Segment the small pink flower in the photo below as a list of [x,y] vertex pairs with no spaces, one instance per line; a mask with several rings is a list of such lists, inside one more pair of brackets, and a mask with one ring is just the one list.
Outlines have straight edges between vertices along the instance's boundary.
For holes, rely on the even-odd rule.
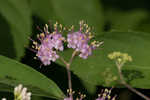
[[64,98],[64,100],[74,100],[72,98],[66,97],[68,98]]
[[[84,58],[82,59],[87,59],[88,56],[92,54],[92,50],[96,49],[96,47],[99,47],[101,43],[99,42],[97,42],[95,41],[90,44],[89,45],[90,40],[92,37],[92,36],[89,31],[90,30],[88,26],[87,28],[87,24],[84,24],[82,21],[80,24],[80,30],[76,32],[73,32],[73,31],[68,34],[67,36],[68,48],[72,48],[79,52],[80,52],[79,57]],[[85,26],[86,28],[86,32],[83,32],[82,30]]]
[[34,41],[33,40],[34,47],[36,54],[36,55],[41,62],[45,65],[50,65],[52,60],[53,62],[57,61],[55,60],[59,58],[59,55],[55,52],[59,50],[59,51],[63,51],[64,50],[63,43],[63,42],[65,39],[66,38],[62,37],[62,34],[57,31],[57,30],[50,34],[49,33],[48,28],[47,24],[44,28],[44,33],[42,33],[38,35],[38,39],[40,42],[40,44]]
[[102,90],[101,94],[99,94],[97,99],[95,100],[115,100],[116,96],[115,96],[111,98],[110,93],[111,95],[111,90],[113,89],[108,90],[108,89],[103,90],[105,91]]

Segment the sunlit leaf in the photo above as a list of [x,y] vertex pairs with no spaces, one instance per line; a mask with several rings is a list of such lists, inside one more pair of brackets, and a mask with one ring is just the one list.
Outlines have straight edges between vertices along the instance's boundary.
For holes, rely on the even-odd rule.
[[13,92],[13,88],[19,84],[23,84],[25,86],[31,91],[33,95],[42,96],[53,98],[59,99],[64,97],[64,94],[62,92],[54,82],[46,77],[40,73],[34,70],[28,66],[20,63],[14,60],[12,60],[3,56],[0,56],[0,74],[1,72],[0,79],[0,90],[3,91],[9,92]]

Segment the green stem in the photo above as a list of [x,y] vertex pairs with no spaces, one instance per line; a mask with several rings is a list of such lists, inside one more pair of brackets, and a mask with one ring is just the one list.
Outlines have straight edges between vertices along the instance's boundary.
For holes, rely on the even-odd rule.
[[72,87],[72,82],[71,77],[70,66],[72,63],[74,56],[75,58],[76,52],[75,50],[72,54],[71,58],[70,58],[69,62],[65,61],[64,58],[60,57],[60,58],[62,61],[66,66],[67,73],[68,79],[68,83],[69,91],[72,92],[68,94],[70,94],[70,98],[73,100]]
[[133,88],[128,84],[124,81],[123,75],[121,69],[123,65],[124,64],[120,64],[116,63],[118,70],[120,79],[122,84],[130,90],[140,96],[146,100],[150,100],[150,98],[146,96],[140,92]]

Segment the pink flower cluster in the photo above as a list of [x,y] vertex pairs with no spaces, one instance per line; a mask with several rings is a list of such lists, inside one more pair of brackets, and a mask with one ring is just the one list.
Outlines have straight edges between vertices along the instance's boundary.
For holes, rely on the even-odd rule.
[[[111,95],[111,91],[112,89],[109,90],[108,89],[102,90],[100,94],[97,96],[99,97],[94,100],[116,100],[116,96],[112,97],[109,95]],[[77,98],[75,99],[77,100],[83,100],[86,96],[87,95],[80,94],[79,96],[81,97]],[[70,96],[65,98],[63,99],[65,100],[73,100],[73,98],[71,98]],[[71,93],[73,92],[67,92],[70,94],[68,95],[73,94],[75,92]]]
[[[74,100],[73,98],[73,94],[76,92],[68,89],[67,92],[69,96],[63,99],[66,100]],[[80,93],[80,92],[76,95],[78,96],[75,100],[82,100],[87,96],[85,95]]]
[[95,100],[117,100],[115,98],[117,97],[115,96],[111,98],[110,93],[111,95],[111,90],[113,89],[107,90],[109,89],[105,89],[104,92],[102,89],[102,93],[97,96],[99,97]]
[[80,52],[79,56],[84,59],[87,59],[88,56],[92,54],[92,46],[89,46],[88,43],[90,39],[88,36],[88,34],[86,34],[79,32],[75,32],[68,34],[67,39],[68,44],[68,48],[72,48],[75,49],[75,50]]
[[[48,26],[47,24],[44,28],[44,32],[38,35],[38,39],[40,42],[40,44],[34,41],[33,42],[34,46],[33,47],[36,51],[36,55],[44,65],[50,65],[51,63],[51,61],[57,61],[55,60],[59,58],[59,54],[58,56],[57,51],[63,51],[64,49],[63,43],[66,42],[68,43],[67,47],[69,48],[73,48],[76,51],[80,53],[79,56],[80,57],[84,59],[87,59],[88,56],[92,54],[92,50],[99,46],[100,44],[100,43],[95,41],[90,44],[89,43],[89,42],[92,37],[91,32],[90,34],[90,29],[87,24],[85,24],[82,22],[80,22],[80,30],[76,32],[73,31],[73,27],[67,36],[67,37],[66,41],[65,39],[62,35],[62,30],[58,31],[58,26],[57,28],[58,23],[54,24],[54,32],[50,34],[48,30]],[[87,31],[83,31],[83,30],[84,27],[87,27],[84,30],[86,30]]]
[[[58,60],[59,56],[56,52],[57,50],[62,51],[63,51],[64,47],[63,46],[63,41],[65,40],[63,36],[62,38],[62,34],[57,31],[54,32],[50,34],[49,35],[48,31],[44,31],[46,32],[40,34],[39,36],[38,34],[38,40],[42,43],[40,44],[39,44],[36,42],[35,41],[33,42],[34,46],[33,48],[37,50],[36,53],[36,55],[41,61],[44,65],[50,65],[51,63],[52,60],[53,62],[56,61],[57,58]],[[47,30],[48,30],[48,26],[46,25],[44,29]]]
[[56,33],[54,34],[49,34],[45,36],[43,40],[41,40],[41,45],[39,45],[37,54],[38,58],[42,61],[44,65],[49,65],[51,61],[54,61],[52,62],[57,61],[55,60],[59,58],[59,54],[58,56],[55,50],[58,50],[63,51],[64,47],[63,49],[63,45],[62,41],[63,43],[63,38],[61,34],[60,33]]

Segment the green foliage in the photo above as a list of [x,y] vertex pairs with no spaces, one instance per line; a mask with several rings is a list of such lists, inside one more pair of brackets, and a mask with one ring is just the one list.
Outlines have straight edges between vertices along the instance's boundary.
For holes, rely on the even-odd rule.
[[[110,53],[114,51],[120,51],[125,52],[132,56],[133,60],[134,61],[124,65],[123,68],[124,69],[132,70],[130,71],[131,73],[129,74],[128,72],[128,76],[126,74],[126,79],[129,80],[128,78],[129,76],[130,77],[130,81],[129,83],[134,87],[139,88],[143,88],[147,89],[150,88],[149,79],[150,81],[150,75],[149,77],[150,69],[149,71],[150,61],[149,63],[150,56],[147,55],[150,55],[150,39],[149,41],[150,36],[149,33],[128,32],[107,32],[109,33],[104,33],[104,35],[102,36],[97,36],[96,39],[100,41],[104,41],[104,45],[98,49],[94,51],[92,56],[91,56],[86,60],[81,59],[78,57],[75,58],[71,66],[71,70],[77,75],[81,78],[84,83],[88,82],[88,84],[91,84],[95,86],[97,85],[110,86],[114,86],[114,84],[117,88],[117,82],[112,82],[112,83],[108,85],[104,82],[107,77],[103,75],[103,72],[109,68],[111,69],[110,75],[111,74],[115,75],[113,76],[118,76],[117,69],[114,62],[108,59],[107,56]],[[72,52],[72,50],[68,50],[62,53],[62,55],[67,59],[68,59]],[[136,72],[136,73],[135,73],[137,77],[133,78],[135,75],[131,75],[133,71]],[[137,73],[141,73],[139,74],[140,75],[136,74]],[[132,76],[132,81],[131,79]]]
[[90,94],[94,94],[96,91],[96,86],[88,82],[82,81],[82,84],[84,84],[84,86]]
[[64,94],[62,92],[55,83],[51,80],[47,78],[38,72],[34,70],[28,66],[20,63],[14,60],[12,60],[3,56],[0,56],[0,74],[1,72],[0,81],[0,90],[2,91],[13,92],[13,88],[19,84],[23,84],[24,85],[31,91],[33,95],[42,96],[53,98],[59,99],[64,97]]
[[135,31],[139,29],[136,29],[140,23],[142,21],[147,18],[148,14],[148,13],[149,12],[140,10],[124,11],[120,11],[113,9],[109,10],[108,9],[105,13],[106,20],[109,21],[110,21],[111,25],[111,30],[109,31],[114,31],[114,30],[122,32]]
[[51,2],[53,1],[49,0],[43,0],[45,1],[41,0],[30,0],[30,4],[32,11],[33,15],[37,15],[38,16],[46,22],[48,22],[48,20],[51,20],[52,22],[52,20],[56,21],[57,20],[57,16],[55,14],[53,6]]
[[51,0],[52,2],[53,9],[55,13],[59,19],[58,20],[65,25],[78,25],[77,21],[78,23],[80,20],[84,20],[87,21],[90,26],[93,26],[96,33],[97,34],[101,34],[100,32],[102,31],[103,25],[103,15],[100,13],[102,13],[101,6],[99,0]]
[[59,21],[65,25],[69,25],[73,24],[74,25],[78,25],[77,21],[78,23],[81,20],[89,21],[87,22],[96,29],[96,33],[98,34],[102,31],[103,25],[103,15],[101,14],[102,10],[101,9],[100,2],[97,0],[92,1],[90,0],[71,0],[45,0],[44,2],[40,0],[31,0],[30,4],[33,11],[33,14],[37,15],[42,18],[42,19],[46,21],[51,20],[55,20]]
[[[28,4],[27,6],[27,1],[25,0],[1,0],[0,3],[0,13],[2,14],[9,24],[10,28],[10,33],[12,34],[13,39],[14,47],[16,51],[16,59],[18,59],[24,55],[24,46],[27,45],[28,41],[28,38],[31,33],[31,14]],[[8,31],[9,29],[9,28],[7,29]],[[11,52],[10,50],[9,52]]]
[[[118,5],[117,2],[127,3],[124,1],[117,0],[114,3],[113,0],[49,0],[0,0],[0,26],[1,32],[0,43],[1,47],[0,50],[0,54],[20,61],[22,57],[24,57],[25,46],[27,46],[29,41],[28,38],[33,30],[32,25],[33,21],[32,16],[40,17],[44,22],[53,21],[57,21],[61,23],[66,26],[71,25],[78,25],[79,20],[85,20],[89,25],[94,27],[94,31],[97,36],[96,39],[100,41],[104,41],[104,45],[100,48],[95,51],[87,60],[83,60],[78,57],[76,57],[72,64],[71,69],[83,82],[86,88],[92,93],[96,90],[95,86],[99,85],[108,86],[116,85],[116,81],[108,84],[111,77],[118,77],[117,70],[114,63],[107,58],[108,54],[114,51],[126,52],[133,57],[133,62],[125,64],[123,68],[123,73],[127,82],[133,86],[133,87],[150,89],[149,83],[150,77],[149,73],[150,73],[149,67],[150,63],[149,61],[150,57],[150,37],[149,33],[142,33],[145,32],[150,32],[150,23],[149,19],[150,13],[146,7],[143,9],[138,9],[135,7],[136,3],[134,0],[128,6],[132,6],[134,7],[129,7],[125,10],[123,7]],[[37,72],[33,70],[27,66],[2,56],[0,56],[0,87],[1,91],[12,91],[13,87],[21,83],[27,86],[35,95],[56,98],[58,99],[64,96],[60,89],[56,85],[56,84],[44,76]],[[62,55],[67,59],[71,56],[72,50],[67,49]],[[113,75],[107,74],[105,77],[104,72],[108,69],[106,68],[110,68],[110,72]],[[108,33],[101,31],[105,30],[109,31],[113,31]],[[62,64],[59,60],[58,64]]]

